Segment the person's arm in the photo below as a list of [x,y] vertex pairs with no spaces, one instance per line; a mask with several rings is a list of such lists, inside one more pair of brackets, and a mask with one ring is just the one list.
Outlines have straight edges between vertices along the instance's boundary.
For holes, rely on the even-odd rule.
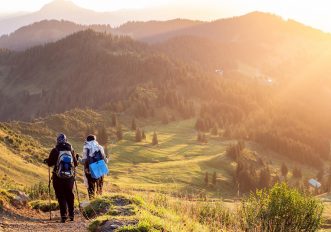
[[78,164],[74,150],[72,150],[72,153],[74,165],[76,168],[78,165]]
[[48,159],[45,160],[45,163],[49,166],[51,167],[52,166],[56,165],[57,160],[58,156],[58,152],[57,149],[53,148],[49,155]]
[[103,147],[101,146],[100,145],[100,150],[103,158],[106,163],[108,163],[108,159],[106,155]]

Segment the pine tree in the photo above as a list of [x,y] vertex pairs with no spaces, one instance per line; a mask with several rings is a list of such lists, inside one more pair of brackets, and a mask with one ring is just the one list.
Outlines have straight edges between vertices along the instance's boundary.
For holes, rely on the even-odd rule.
[[113,113],[112,116],[112,120],[111,125],[112,127],[116,127],[118,123],[118,120],[116,114]]
[[215,186],[217,182],[217,175],[215,171],[214,171],[212,179],[212,184]]
[[259,184],[260,188],[266,188],[270,186],[271,178],[271,176],[270,171],[268,167],[267,167],[263,169],[262,169],[260,173],[260,177]]
[[209,182],[209,173],[207,172],[206,171],[204,181],[206,186],[208,186]]
[[202,142],[202,137],[200,132],[198,132],[197,136],[197,140],[198,142]]
[[281,167],[281,172],[282,176],[286,178],[286,177],[288,173],[288,169],[285,163],[283,163]]
[[121,125],[118,125],[117,128],[116,132],[117,140],[119,141],[123,139],[123,134],[122,130]]
[[301,169],[295,167],[293,170],[293,177],[296,178],[301,179],[302,178],[302,174]]
[[136,130],[135,141],[137,142],[141,142],[142,140],[142,134],[140,129],[138,127]]
[[158,145],[158,140],[156,132],[154,131],[152,142],[152,145]]
[[219,135],[218,134],[218,130],[216,126],[214,126],[211,131],[211,134],[215,136]]
[[137,129],[135,118],[133,118],[132,121],[131,126],[131,130],[134,131]]
[[208,143],[208,141],[206,135],[203,133],[201,137],[201,141],[204,143]]
[[144,130],[142,130],[142,139],[145,140],[146,140],[146,135]]
[[321,182],[323,179],[324,174],[324,170],[322,168],[317,174],[316,176],[317,180]]
[[107,144],[108,140],[108,135],[105,127],[103,126],[99,128],[97,134],[97,139],[100,144],[104,146]]

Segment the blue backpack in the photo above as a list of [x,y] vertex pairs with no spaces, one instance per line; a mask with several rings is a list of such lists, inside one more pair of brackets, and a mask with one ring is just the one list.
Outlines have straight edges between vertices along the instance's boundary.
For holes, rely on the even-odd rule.
[[109,173],[108,167],[107,166],[103,158],[101,151],[100,150],[95,152],[93,157],[92,157],[88,155],[89,170],[92,178],[94,179],[98,179],[103,176]]
[[57,169],[56,174],[59,178],[64,179],[68,179],[74,176],[74,164],[73,157],[71,151],[59,151],[59,155],[57,163]]

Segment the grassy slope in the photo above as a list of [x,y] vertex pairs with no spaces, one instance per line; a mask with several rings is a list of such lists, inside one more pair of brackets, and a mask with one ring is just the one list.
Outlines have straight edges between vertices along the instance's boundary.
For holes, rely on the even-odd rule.
[[16,133],[5,127],[0,128],[0,169],[1,185],[17,185],[24,186],[33,184],[39,180],[47,180],[47,169],[40,164],[40,160],[45,151],[39,143],[25,136]]
[[[187,121],[175,122],[165,125],[154,125],[145,127],[147,140],[139,143],[134,143],[134,132],[129,131],[124,133],[124,140],[114,146],[110,159],[111,182],[123,186],[130,186],[136,188],[173,191],[178,190],[191,192],[192,190],[199,191],[203,191],[203,181],[205,172],[213,173],[215,170],[218,174],[218,178],[221,183],[220,187],[223,193],[228,193],[231,189],[231,174],[233,167],[230,160],[223,156],[227,142],[212,140],[207,144],[200,144],[196,142],[196,132],[192,129],[194,124],[194,120],[185,120]],[[221,157],[224,162],[219,168],[212,168],[209,161],[216,157]],[[151,146],[152,134],[154,130],[158,132],[159,146]]]

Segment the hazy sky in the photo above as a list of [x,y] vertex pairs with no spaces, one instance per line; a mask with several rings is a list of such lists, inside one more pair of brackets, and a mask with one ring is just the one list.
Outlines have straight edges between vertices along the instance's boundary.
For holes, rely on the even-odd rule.
[[[255,10],[274,13],[283,17],[294,19],[303,23],[325,31],[331,32],[331,1],[327,0],[316,0],[312,1],[308,0],[166,0],[81,0],[73,0],[77,5],[97,11],[112,11],[122,9],[156,7],[165,7],[166,9],[173,8],[174,12],[178,13],[178,17],[183,17],[195,19],[201,19],[208,20],[244,14]],[[39,9],[45,4],[51,2],[51,0],[0,0],[0,12],[4,13],[22,11],[35,11]]]

